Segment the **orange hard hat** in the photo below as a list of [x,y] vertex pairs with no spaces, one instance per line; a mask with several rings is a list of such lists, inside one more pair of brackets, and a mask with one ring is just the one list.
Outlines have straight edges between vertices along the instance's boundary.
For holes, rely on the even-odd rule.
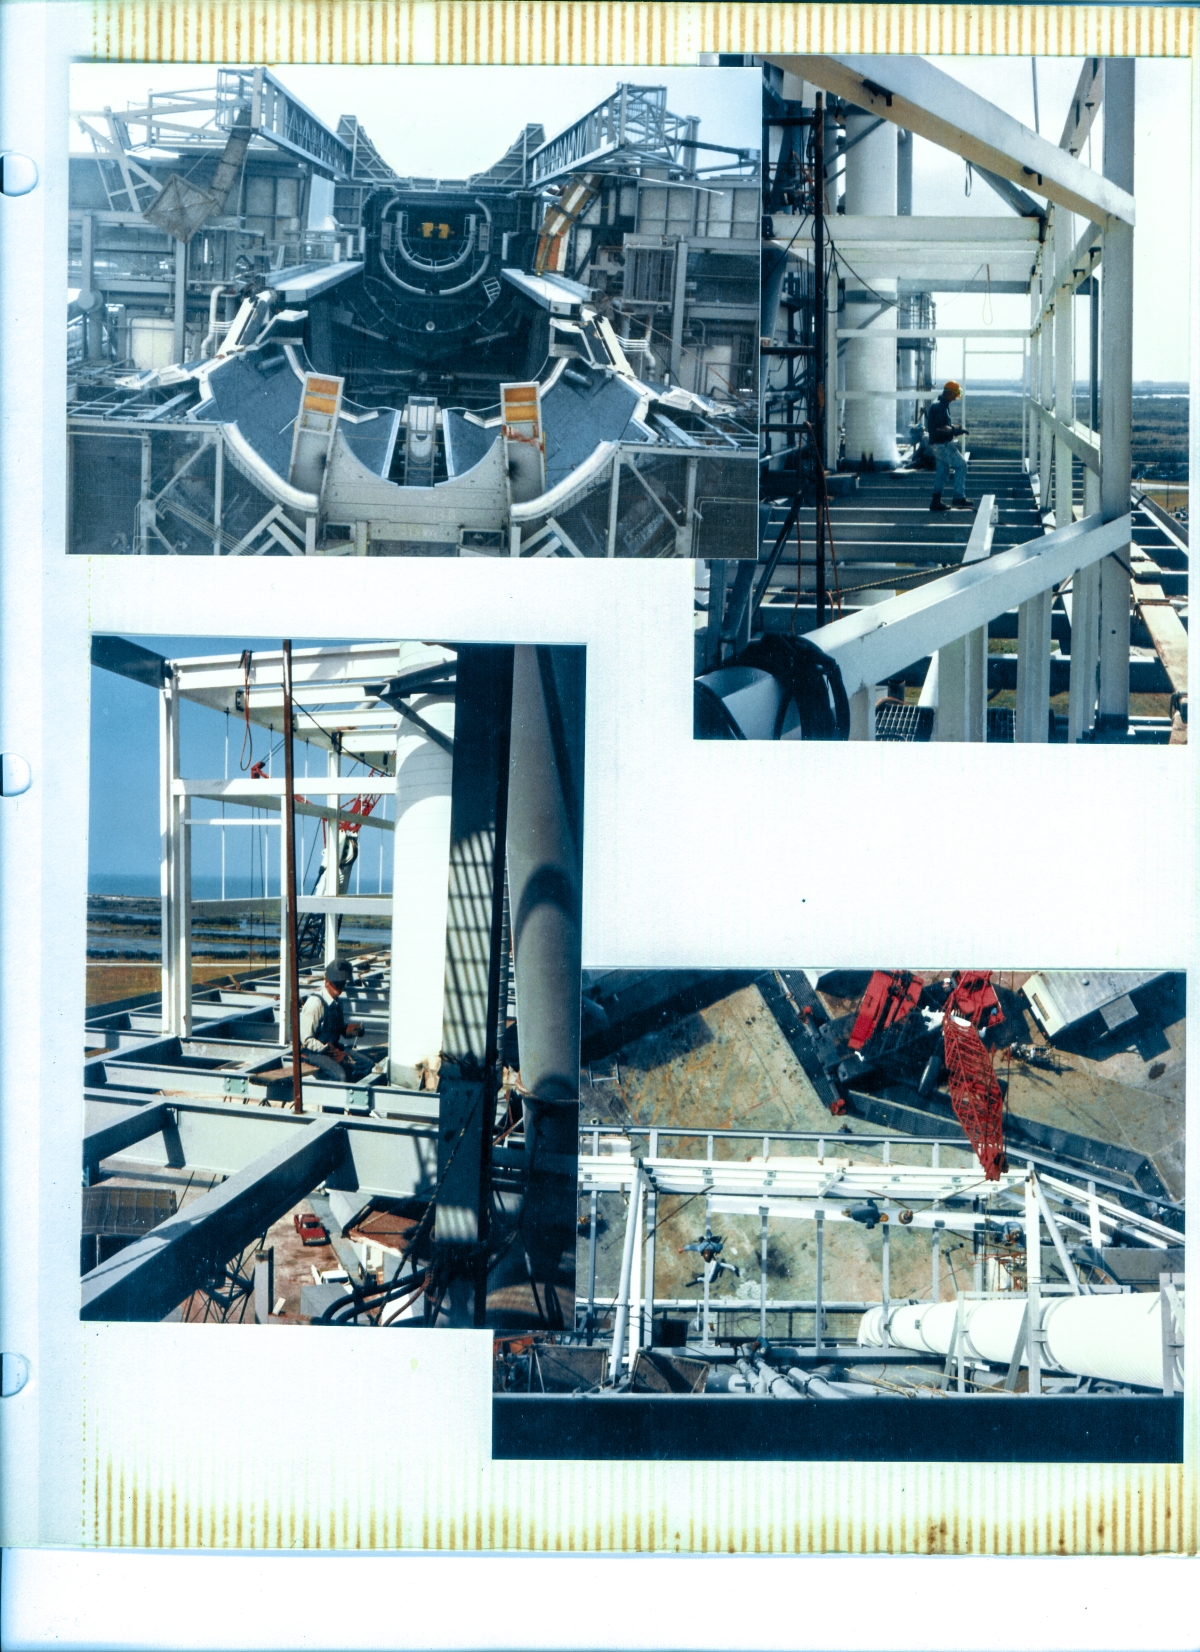
[[949,393],[952,400],[961,397],[962,391],[961,385],[955,381],[951,380],[945,383],[943,393]]

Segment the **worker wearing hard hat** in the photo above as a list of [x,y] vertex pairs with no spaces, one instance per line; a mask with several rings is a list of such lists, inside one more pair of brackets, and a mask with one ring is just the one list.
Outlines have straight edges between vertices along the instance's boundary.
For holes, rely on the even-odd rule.
[[306,998],[300,1014],[300,1035],[304,1060],[317,1068],[322,1077],[345,1081],[347,1077],[347,1053],[343,1046],[345,1037],[353,1038],[363,1030],[360,1023],[346,1022],[341,997],[346,987],[354,982],[353,969],[344,961],[338,958],[327,965],[323,984],[317,992]]
[[950,509],[942,500],[942,489],[951,481],[953,494],[952,504],[955,509],[973,508],[973,502],[966,497],[967,460],[955,445],[955,437],[966,433],[951,422],[950,405],[962,395],[960,384],[952,380],[946,382],[939,398],[927,408],[925,420],[937,472],[934,491],[930,503],[930,510],[936,512]]

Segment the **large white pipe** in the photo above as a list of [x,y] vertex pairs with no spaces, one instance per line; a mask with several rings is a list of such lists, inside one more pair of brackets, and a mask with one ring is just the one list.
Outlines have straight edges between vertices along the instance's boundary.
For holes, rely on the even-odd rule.
[[[396,753],[397,788],[393,842],[393,905],[389,1026],[389,1082],[412,1088],[419,1085],[422,1069],[435,1068],[442,1041],[451,803],[452,757],[411,724],[411,733],[400,733]],[[454,703],[417,696],[410,704],[432,726],[452,738],[454,729]],[[451,657],[448,650],[419,643],[404,643],[400,650],[400,664],[405,670]]]
[[[1159,1389],[1163,1382],[1161,1299],[1159,1292],[1043,1297],[1039,1305],[1040,1328],[1044,1334],[1043,1362],[1065,1373]],[[1009,1365],[1025,1314],[1027,1298],[1013,1294],[990,1300],[963,1302],[963,1352],[968,1363],[975,1359],[991,1365]],[[886,1325],[892,1345],[946,1356],[952,1345],[958,1306],[955,1301],[897,1305],[887,1316]],[[867,1310],[860,1323],[857,1343],[864,1347],[884,1346],[885,1309],[880,1304]],[[1182,1357],[1175,1354],[1175,1391],[1183,1387]],[[1027,1343],[1020,1362],[1027,1364]]]
[[[845,401],[845,459],[853,465],[872,460],[878,466],[891,469],[897,462],[896,420],[897,354],[895,337],[846,341],[845,384],[846,391],[872,391],[880,394]],[[887,120],[864,136],[878,118],[864,111],[848,115],[846,125],[847,148],[845,182],[845,214],[875,217],[895,216],[897,209],[897,127]],[[862,282],[846,274],[847,299],[853,293],[864,293],[865,302],[847,302],[845,325],[862,326],[862,318],[869,317],[871,326],[895,331],[897,325],[895,308],[889,305],[876,315],[877,303],[865,289]],[[871,286],[882,298],[894,298],[898,289],[895,279],[872,279]]]

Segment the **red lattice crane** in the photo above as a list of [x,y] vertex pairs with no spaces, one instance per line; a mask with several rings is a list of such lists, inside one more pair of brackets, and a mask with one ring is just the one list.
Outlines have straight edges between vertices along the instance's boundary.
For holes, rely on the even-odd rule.
[[1007,1166],[1003,1137],[1003,1098],[990,1055],[979,1032],[1004,1020],[1000,1004],[990,984],[990,972],[963,972],[957,975],[943,1014],[943,1042],[950,1094],[955,1113],[973,1147],[987,1179],[996,1181]]

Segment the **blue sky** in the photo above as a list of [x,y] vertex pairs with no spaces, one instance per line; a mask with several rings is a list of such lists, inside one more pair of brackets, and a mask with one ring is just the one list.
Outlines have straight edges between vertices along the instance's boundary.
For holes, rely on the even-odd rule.
[[[89,886],[94,892],[140,894],[156,889],[159,865],[159,696],[154,689],[95,666],[91,673],[91,776],[89,818]],[[241,827],[224,832],[215,828],[193,829],[193,880],[206,896],[216,895],[221,866],[220,839],[225,836],[227,892],[244,894],[251,874],[251,841],[270,835],[269,870],[271,891],[278,888],[280,833],[274,826],[265,833]],[[184,776],[213,779],[224,774],[227,735],[229,774],[239,775],[243,725],[207,708],[184,702],[181,708],[181,755]],[[240,653],[244,649],[279,649],[279,638],[215,638],[139,636],[130,639],[168,658]],[[360,874],[362,892],[378,888],[380,845],[386,834],[365,830]],[[312,848],[320,823],[303,819],[299,864],[309,867],[308,886],[319,862],[320,850]],[[267,755],[268,731],[254,728],[254,759]],[[297,739],[294,757],[297,774],[304,774],[307,745]],[[313,772],[324,772],[325,752],[314,749]],[[281,774],[284,762],[279,740],[272,772]],[[390,863],[385,853],[382,887],[390,888]],[[256,860],[254,873],[261,893],[261,860]],[[298,645],[333,639],[294,639]],[[207,805],[197,813],[217,813]]]

